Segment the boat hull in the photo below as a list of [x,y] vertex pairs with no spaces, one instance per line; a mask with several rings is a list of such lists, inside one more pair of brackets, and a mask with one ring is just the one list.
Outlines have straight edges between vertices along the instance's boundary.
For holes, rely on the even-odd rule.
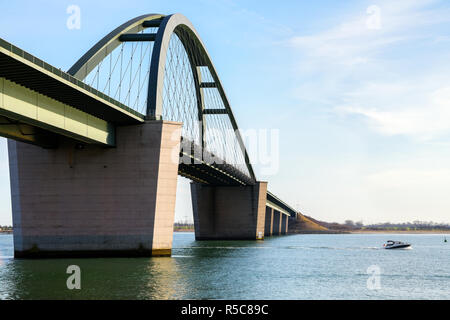
[[385,249],[399,249],[406,248],[412,246],[409,244],[403,244],[405,245],[400,245],[388,247],[385,247]]

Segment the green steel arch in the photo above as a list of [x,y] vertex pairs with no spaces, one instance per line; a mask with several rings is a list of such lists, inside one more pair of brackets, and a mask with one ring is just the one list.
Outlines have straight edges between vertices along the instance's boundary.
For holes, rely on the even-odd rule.
[[[234,130],[235,137],[245,160],[245,165],[251,181],[256,181],[256,178],[229,102],[211,59],[200,37],[192,24],[187,18],[180,14],[167,15],[155,14],[147,14],[132,19],[115,29],[97,43],[88,51],[69,69],[68,73],[81,80],[85,79],[103,60],[125,41],[153,41],[153,47],[150,66],[145,117],[149,119],[163,119],[164,91],[167,58],[171,39],[175,34],[181,42],[188,57],[190,68],[194,81],[197,110],[197,120],[202,124],[201,137],[201,148],[208,150],[205,146],[205,126],[208,121],[206,116],[216,114],[227,115]],[[201,90],[206,88],[215,88],[220,96],[224,109],[206,109]],[[213,81],[202,82],[201,68],[206,68],[211,76]],[[144,34],[144,30],[148,28],[157,28],[157,32]]]

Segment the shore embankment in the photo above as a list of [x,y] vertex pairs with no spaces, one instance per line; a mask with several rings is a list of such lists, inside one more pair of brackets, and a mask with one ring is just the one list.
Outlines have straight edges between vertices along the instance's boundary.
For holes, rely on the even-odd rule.
[[396,228],[392,227],[380,228],[370,228],[365,227],[357,228],[335,223],[328,223],[316,220],[308,216],[298,214],[296,220],[289,222],[289,234],[450,234],[450,229],[446,229],[432,228],[428,229],[424,228]]

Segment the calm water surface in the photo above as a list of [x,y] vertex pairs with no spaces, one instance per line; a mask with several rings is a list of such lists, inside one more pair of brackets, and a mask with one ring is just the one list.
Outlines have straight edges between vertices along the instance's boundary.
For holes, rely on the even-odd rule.
[[[450,243],[443,243],[444,235],[365,235],[297,235],[269,238],[262,242],[219,241],[207,242],[195,242],[193,233],[175,233],[173,254],[172,258],[152,258],[23,260],[13,259],[12,235],[0,235],[0,299],[450,299]],[[81,267],[81,290],[67,290],[66,285],[66,267],[73,264]],[[367,286],[368,277],[367,268],[374,265],[380,269],[380,289],[369,290]],[[380,247],[388,239],[412,242],[413,246],[411,250],[385,250]]]

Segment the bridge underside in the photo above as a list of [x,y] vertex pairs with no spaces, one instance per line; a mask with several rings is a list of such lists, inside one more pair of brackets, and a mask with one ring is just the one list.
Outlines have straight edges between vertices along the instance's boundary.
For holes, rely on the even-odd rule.
[[0,116],[0,136],[19,141],[36,145],[46,148],[54,148],[57,146],[58,136],[52,132],[43,129],[18,120],[12,119],[14,118],[4,116]]
[[233,186],[246,185],[254,185],[255,181],[232,165],[227,163],[213,154],[207,151],[183,137],[181,140],[179,174],[194,181],[206,184],[215,185],[229,185]]

